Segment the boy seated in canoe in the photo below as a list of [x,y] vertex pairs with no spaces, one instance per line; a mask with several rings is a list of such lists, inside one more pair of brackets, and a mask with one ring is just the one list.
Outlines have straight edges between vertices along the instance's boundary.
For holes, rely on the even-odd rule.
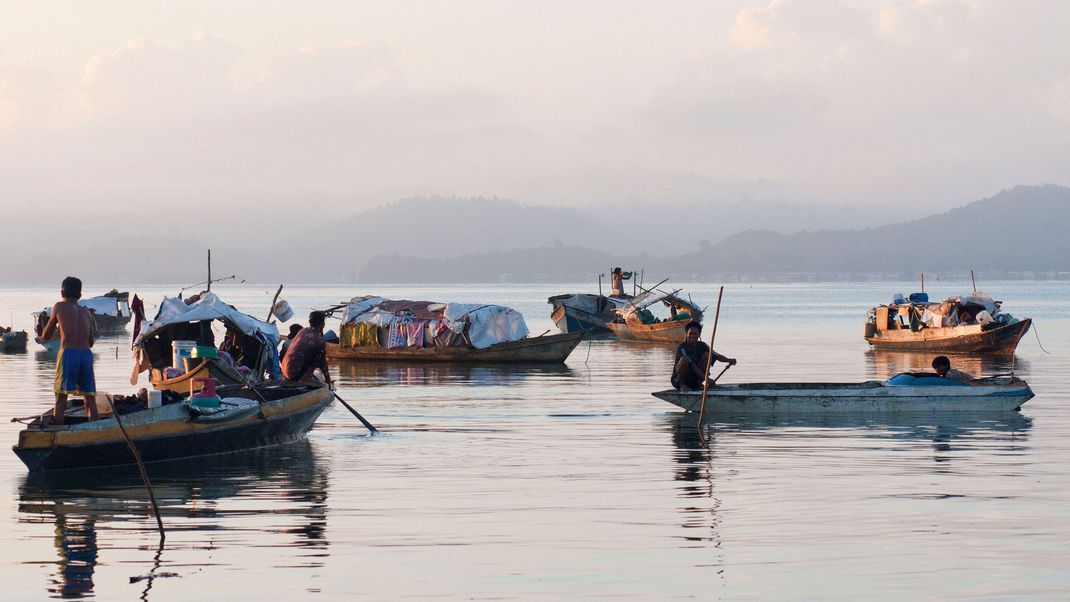
[[952,368],[949,358],[945,356],[938,356],[932,361],[932,366],[940,377],[947,378],[964,382],[970,382],[975,379],[969,374]]
[[[702,326],[698,321],[691,321],[685,327],[685,340],[678,345],[674,361],[674,367],[671,379],[672,386],[681,391],[703,389],[703,378],[706,374],[707,364],[709,357],[710,349],[708,345],[699,340]],[[713,360],[724,362],[731,366],[736,364],[738,360],[713,352]]]

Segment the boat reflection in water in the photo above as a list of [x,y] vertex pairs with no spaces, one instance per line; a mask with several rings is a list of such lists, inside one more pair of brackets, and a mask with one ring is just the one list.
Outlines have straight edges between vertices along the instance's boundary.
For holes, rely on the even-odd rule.
[[950,360],[953,368],[967,373],[975,377],[983,377],[1014,372],[1023,377],[1029,374],[1030,363],[1014,355],[976,354],[950,354],[935,352],[899,351],[874,349],[865,352],[866,376],[870,379],[884,380],[895,374],[907,372],[933,372],[932,363],[937,356],[946,355]]
[[386,385],[462,385],[485,386],[511,386],[520,384],[529,378],[556,378],[563,379],[573,377],[573,371],[563,364],[534,363],[492,364],[405,362],[339,362],[335,364],[340,386],[351,387],[376,387]]
[[[722,568],[717,574],[723,579],[725,565],[721,550],[722,503],[726,494],[721,480],[731,481],[743,473],[755,479],[754,469],[767,471],[762,478],[778,475],[778,464],[787,456],[802,467],[807,461],[807,455],[815,453],[815,443],[820,449],[870,450],[883,447],[890,454],[885,461],[911,463],[919,457],[909,444],[918,443],[931,447],[932,463],[926,474],[952,473],[952,459],[983,464],[992,458],[1027,453],[1032,419],[1017,413],[1004,415],[995,420],[967,416],[879,416],[823,415],[785,419],[757,418],[728,422],[707,418],[700,437],[696,414],[674,412],[661,417],[655,427],[668,433],[675,449],[673,456],[673,479],[679,483],[678,496],[685,500],[680,507],[684,545],[715,548],[719,557],[709,562]],[[860,457],[848,451],[842,460],[844,467],[859,466]],[[859,484],[875,477],[870,467],[858,471]],[[829,462],[828,452],[822,452],[821,461]],[[749,499],[746,503],[760,503]]]
[[[326,539],[328,468],[316,455],[314,445],[307,440],[291,444],[182,461],[154,463],[147,467],[165,527],[172,535],[166,540],[184,553],[207,559],[229,529],[240,533],[243,541],[253,529],[272,546],[305,548],[300,556],[311,567],[324,566],[329,543]],[[28,473],[19,487],[19,522],[28,524],[55,523],[56,571],[47,588],[54,597],[93,597],[95,567],[102,556],[110,556],[110,564],[145,562],[145,566],[130,571],[145,574],[144,599],[155,578],[168,575],[167,558],[169,547],[159,550],[152,564],[143,544],[154,537],[155,524],[143,484],[135,466],[125,466],[96,470]],[[186,558],[180,562],[180,573],[198,569]],[[211,537],[190,535],[190,531],[210,532]],[[183,534],[172,534],[180,526]],[[121,541],[130,536],[136,541]]]

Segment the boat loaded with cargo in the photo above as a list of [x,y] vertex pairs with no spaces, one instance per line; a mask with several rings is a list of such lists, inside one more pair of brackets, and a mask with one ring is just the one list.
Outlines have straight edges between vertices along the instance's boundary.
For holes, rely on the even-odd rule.
[[491,304],[484,304],[399,300],[393,300],[376,296],[362,296],[324,310],[330,315],[340,314],[341,326],[337,342],[327,342],[327,358],[334,360],[390,360],[460,362],[562,363],[584,337],[585,332],[531,336],[522,315],[512,308]]
[[145,462],[166,461],[249,449],[290,442],[302,438],[333,398],[333,392],[325,385],[282,382],[266,382],[253,385],[225,385],[217,388],[210,379],[201,379],[201,387],[185,394],[174,391],[153,391],[145,396],[97,396],[98,420],[88,421],[85,400],[74,400],[64,416],[64,424],[56,424],[50,410],[28,419],[13,450],[31,471],[69,469],[130,464],[135,462],[113,412],[119,412],[123,426]]
[[876,349],[916,350],[920,351],[1013,353],[1020,340],[1031,326],[1031,318],[1018,319],[1002,311],[1002,303],[981,292],[976,291],[967,294],[951,297],[939,302],[930,302],[927,293],[915,293],[906,298],[897,294],[891,303],[877,306],[869,311],[865,325],[864,339]]
[[[655,288],[630,299],[626,305],[613,311],[617,314],[616,320],[606,325],[621,340],[680,343],[684,339],[685,326],[692,321],[701,322],[703,318],[703,311],[693,303],[677,295],[681,289],[675,289],[670,292],[658,290]],[[659,317],[650,309],[660,305],[667,314],[663,317]]]

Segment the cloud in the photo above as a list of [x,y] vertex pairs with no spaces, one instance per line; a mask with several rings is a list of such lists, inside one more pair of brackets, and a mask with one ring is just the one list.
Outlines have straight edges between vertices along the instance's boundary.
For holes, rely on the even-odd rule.
[[0,62],[0,131],[44,126],[49,124],[49,120],[60,101],[61,88],[48,72],[29,65],[25,59]]
[[217,103],[228,98],[233,92],[233,83],[228,74],[240,53],[240,48],[199,31],[180,48],[174,49],[158,45],[144,37],[131,38],[124,47],[94,55],[86,62],[80,92],[84,110],[91,121],[115,118],[156,116],[166,112],[186,110],[190,107]]

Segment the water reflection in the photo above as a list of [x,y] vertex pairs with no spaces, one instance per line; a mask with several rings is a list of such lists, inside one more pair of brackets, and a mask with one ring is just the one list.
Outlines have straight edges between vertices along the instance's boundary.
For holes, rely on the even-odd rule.
[[412,362],[343,362],[334,363],[340,385],[358,387],[375,387],[387,385],[447,385],[508,386],[517,385],[532,377],[547,377],[567,378],[573,376],[573,371],[565,364],[510,364],[463,364]]
[[[305,548],[306,567],[323,567],[328,554],[327,519],[328,466],[317,457],[314,446],[308,440],[292,444],[192,460],[152,464],[147,466],[166,529],[173,534],[177,531],[212,531],[212,540],[218,540],[233,530],[235,538],[246,538],[250,530],[262,532],[263,546],[285,546]],[[149,530],[156,526],[136,467],[114,467],[102,470],[31,473],[24,477],[19,487],[19,522],[30,523],[53,522],[57,554],[56,569],[47,589],[55,597],[85,597],[93,595],[95,569],[100,555],[134,549],[145,563],[140,545],[156,536]],[[209,549],[216,544],[203,539],[171,536],[167,542],[192,539],[182,547]],[[159,550],[145,583],[148,592],[166,554]],[[132,533],[139,543],[127,546],[118,540],[123,532]],[[274,541],[280,533],[284,542]]]
[[865,352],[866,360],[866,374],[869,379],[883,380],[895,374],[903,372],[932,372],[932,360],[941,355],[947,355],[952,363],[952,367],[977,377],[989,376],[1013,372],[1029,374],[1029,362],[1015,355],[957,355],[935,352],[913,352],[870,349]]

